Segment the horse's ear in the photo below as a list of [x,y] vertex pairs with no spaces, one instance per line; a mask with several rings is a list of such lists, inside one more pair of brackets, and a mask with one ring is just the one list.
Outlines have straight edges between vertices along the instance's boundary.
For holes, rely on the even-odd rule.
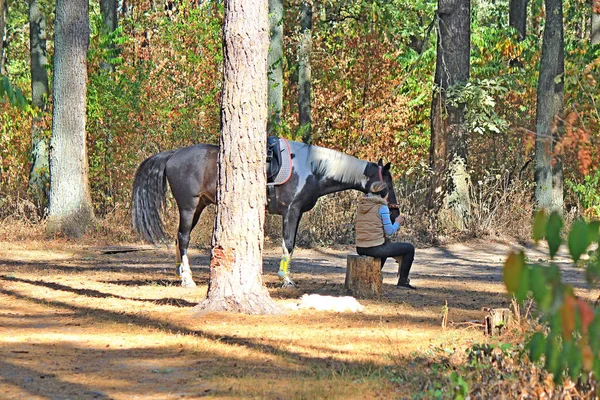
[[383,161],[381,157],[378,162],[378,166],[381,167],[383,167]]
[[383,170],[388,171],[389,171],[391,167],[391,163],[389,161],[383,168]]

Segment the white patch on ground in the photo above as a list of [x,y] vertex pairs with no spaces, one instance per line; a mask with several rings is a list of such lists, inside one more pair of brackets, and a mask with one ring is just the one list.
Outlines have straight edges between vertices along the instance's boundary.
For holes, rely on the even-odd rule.
[[354,297],[348,296],[339,297],[319,295],[317,294],[304,294],[299,300],[298,302],[291,303],[288,305],[290,309],[296,310],[301,309],[314,309],[320,311],[347,312],[361,312],[364,310],[364,306],[359,303]]

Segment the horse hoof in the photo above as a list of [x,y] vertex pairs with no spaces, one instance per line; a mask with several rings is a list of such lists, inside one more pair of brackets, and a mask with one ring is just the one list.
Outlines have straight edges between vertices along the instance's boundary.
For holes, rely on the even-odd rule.
[[297,286],[290,278],[286,276],[283,280],[281,286],[283,288],[289,289],[290,288],[296,288]]
[[191,279],[183,279],[182,282],[182,287],[191,288],[196,287],[196,286],[195,282]]

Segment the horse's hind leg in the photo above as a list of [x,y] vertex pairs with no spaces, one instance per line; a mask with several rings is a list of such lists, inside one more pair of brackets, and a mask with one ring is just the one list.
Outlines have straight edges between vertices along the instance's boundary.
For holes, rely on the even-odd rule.
[[186,208],[184,209],[180,209],[180,220],[176,244],[177,275],[181,277],[181,283],[183,287],[195,287],[196,285],[193,280],[192,277],[191,269],[187,252],[189,245],[191,232],[197,223],[202,212],[205,207],[204,203],[201,200],[195,209]]

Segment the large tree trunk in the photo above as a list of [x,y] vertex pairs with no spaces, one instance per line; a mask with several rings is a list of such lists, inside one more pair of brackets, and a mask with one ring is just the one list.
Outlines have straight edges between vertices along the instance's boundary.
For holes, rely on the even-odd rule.
[[564,52],[562,0],[545,0],[546,18],[543,39],[537,95],[535,155],[536,160],[535,177],[536,184],[535,197],[539,207],[562,211],[563,201],[562,163],[559,158],[552,167],[553,149],[553,141],[559,137],[559,123],[557,118],[562,111],[564,100]]
[[592,0],[591,28],[591,44],[600,44],[600,0]]
[[[100,8],[103,20],[103,34],[109,34],[115,31],[118,25],[117,8],[117,0],[100,0]],[[101,68],[108,70],[112,72],[115,69],[113,64],[108,60],[104,60],[101,64]],[[116,56],[114,55],[115,48],[114,43],[110,42],[109,45],[108,54],[112,57]]]
[[7,0],[0,0],[0,76],[6,75],[5,66],[5,60],[6,62],[5,54],[5,50],[4,45],[6,37],[6,27],[8,15],[8,7]]
[[510,0],[509,11],[509,25],[517,30],[519,34],[519,40],[521,41],[525,39],[526,35],[527,10],[528,0]]
[[269,134],[277,134],[281,124],[281,118],[283,99],[283,4],[283,0],[269,0],[270,47],[268,58],[268,104],[269,108],[268,127]]
[[298,55],[299,64],[298,67],[298,95],[299,117],[299,127],[302,137],[304,143],[312,143],[312,126],[311,103],[311,67],[310,58],[312,47],[312,1],[303,1],[301,7],[300,24],[301,22],[301,34]]
[[28,185],[35,202],[41,211],[47,205],[49,180],[49,138],[45,135],[41,121],[46,110],[47,100],[49,93],[46,48],[46,17],[40,8],[37,0],[30,0],[29,16],[30,30],[30,59],[32,100],[35,110],[32,119],[31,137],[32,145],[31,155],[32,161]]
[[447,89],[453,86],[466,84],[469,78],[470,62],[470,0],[438,0],[438,37],[435,79],[436,89],[433,94],[431,114],[431,134],[430,163],[432,170],[432,178],[428,195],[428,202],[430,207],[437,210],[444,208],[450,211],[459,228],[463,229],[470,214],[470,202],[468,186],[469,178],[467,166],[468,131],[465,121],[465,104],[451,105],[447,103]]
[[266,151],[266,126],[268,114],[267,97],[267,62],[269,42],[268,0],[230,0],[225,2],[224,43],[224,78],[222,100],[222,121],[218,165],[217,211],[212,241],[209,288],[206,299],[198,307],[204,311],[229,311],[255,314],[260,313],[275,313],[277,309],[262,281],[262,258],[266,196],[266,175],[265,171]]
[[50,155],[50,168],[51,180],[49,204],[49,214],[47,230],[49,234],[60,233],[73,237],[80,237],[86,232],[93,219],[93,212],[89,190],[86,139],[86,110],[87,64],[86,58],[89,41],[89,25],[88,0],[57,0],[56,7],[53,94],[53,119]]

